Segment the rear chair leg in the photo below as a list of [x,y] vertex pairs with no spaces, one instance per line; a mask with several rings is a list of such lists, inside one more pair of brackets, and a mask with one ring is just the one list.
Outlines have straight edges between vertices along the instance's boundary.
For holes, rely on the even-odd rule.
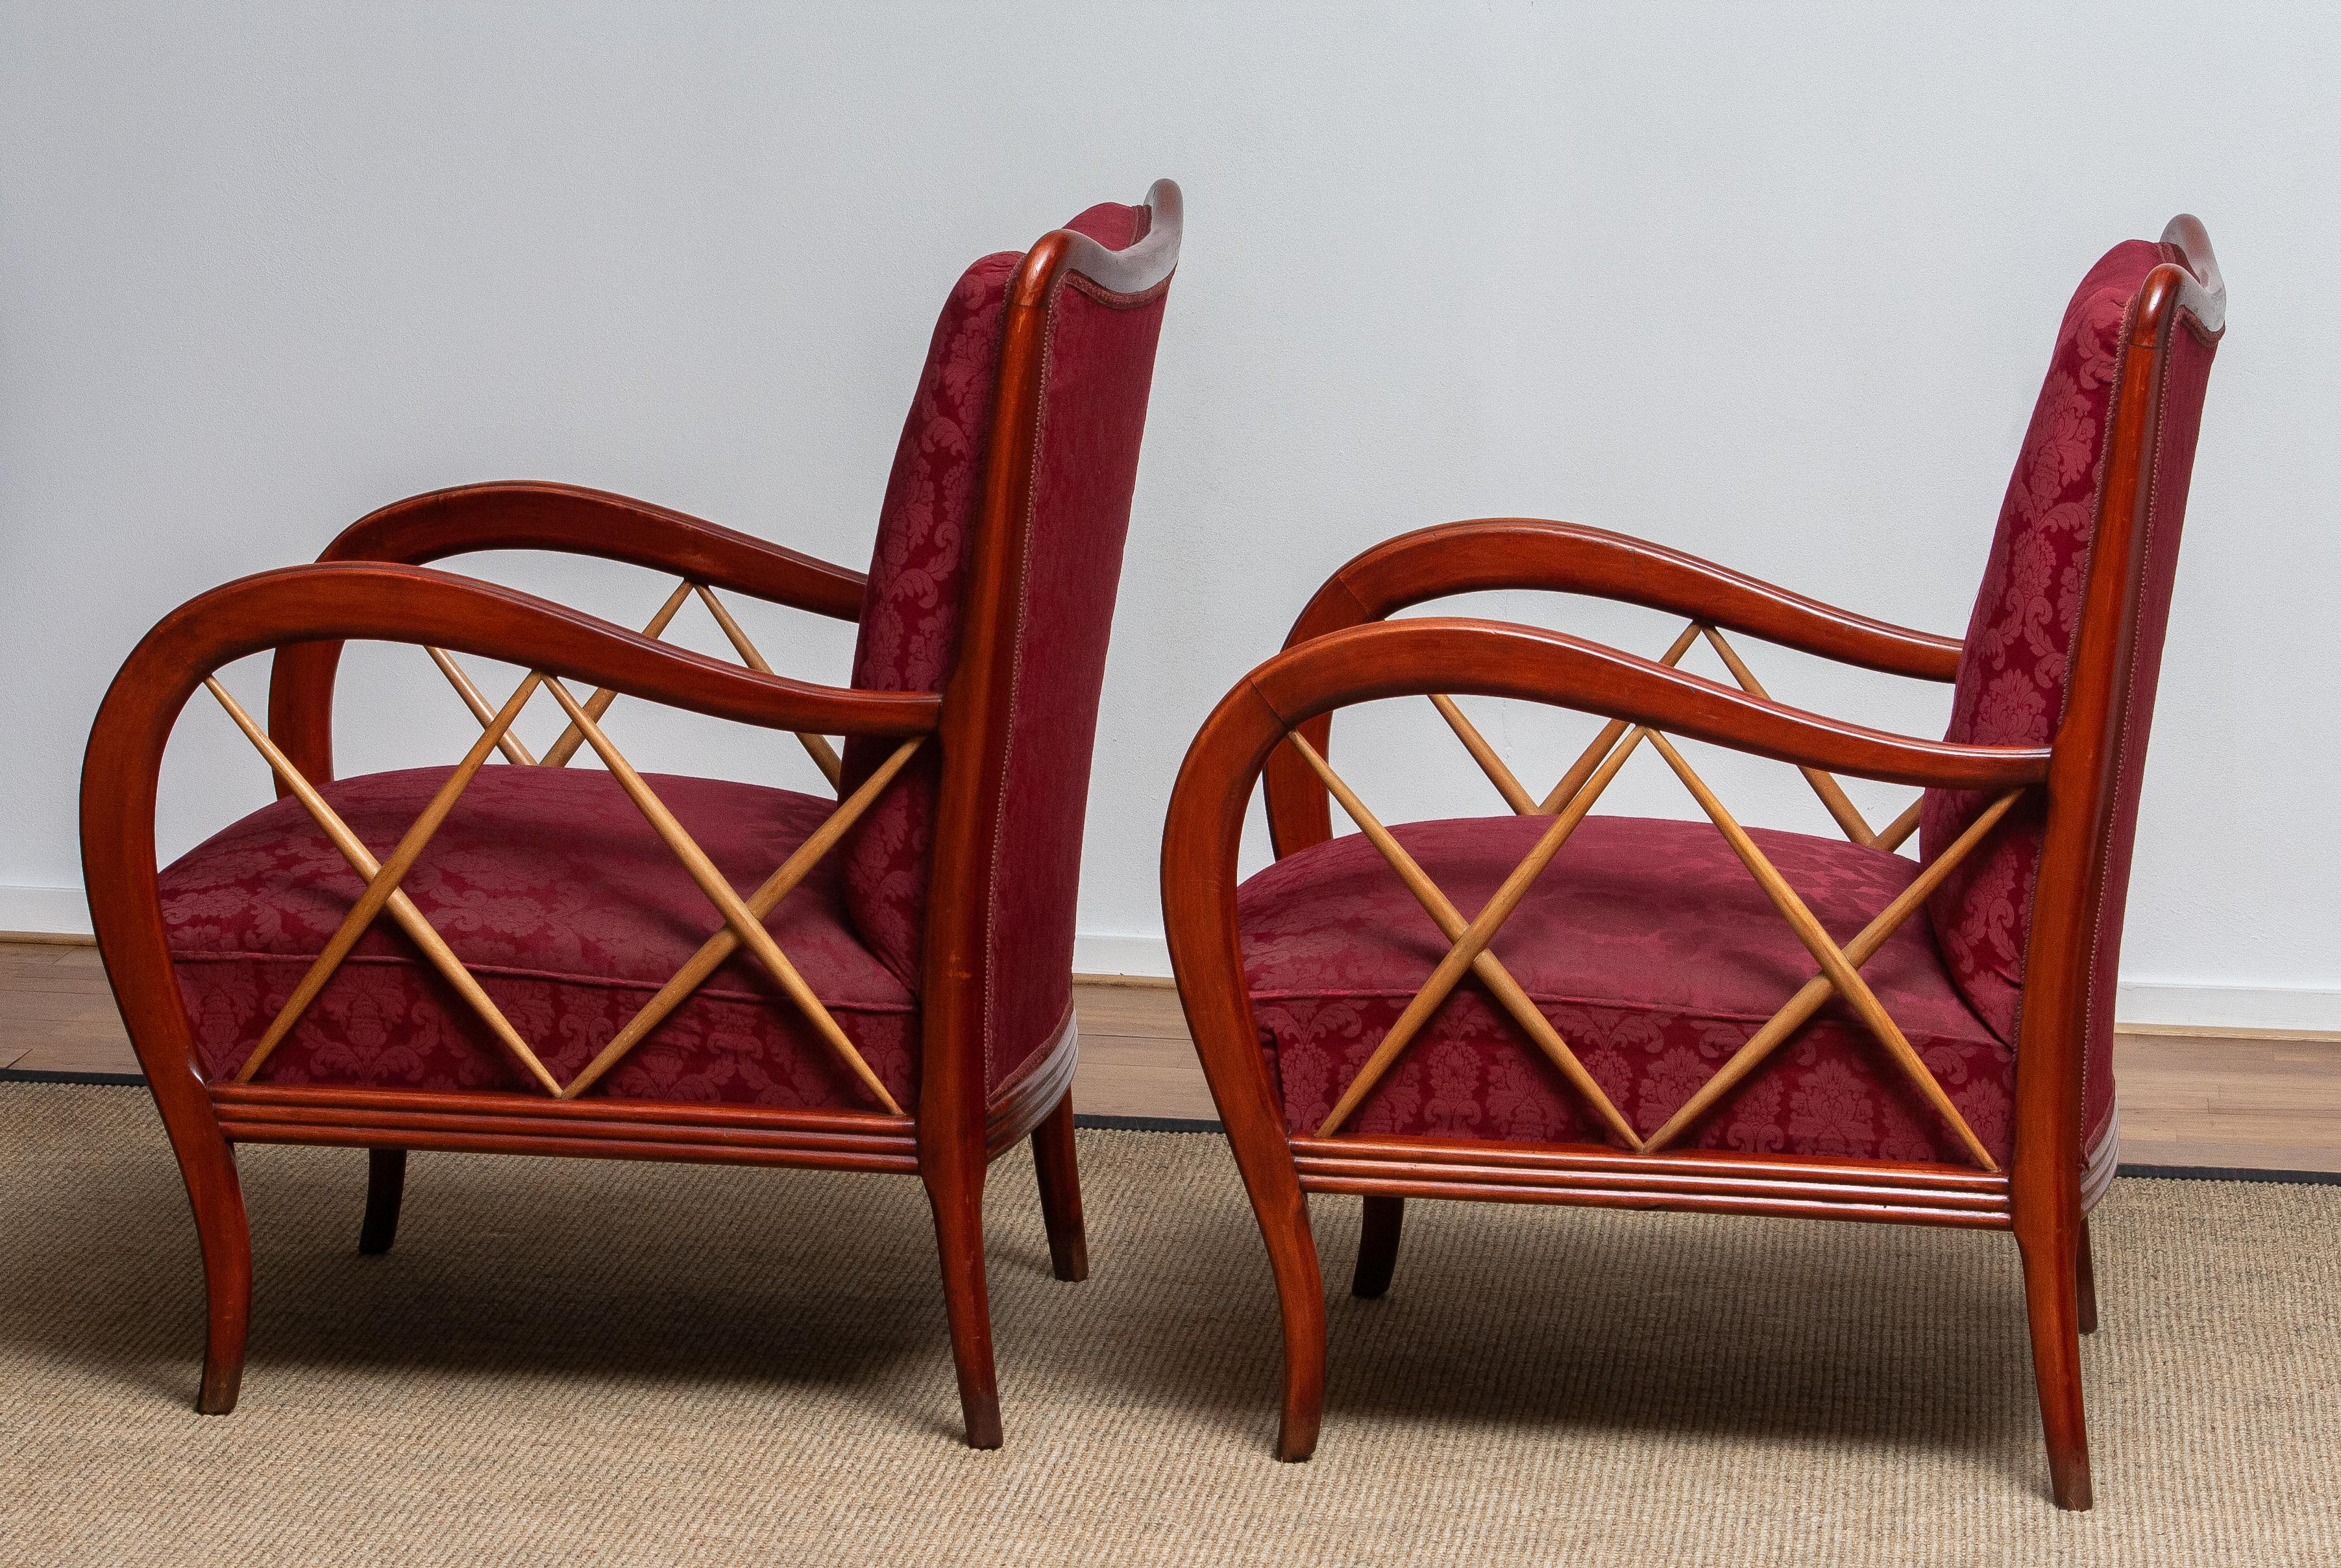
[[1392,1279],[1401,1235],[1405,1199],[1397,1196],[1368,1195],[1363,1200],[1363,1219],[1352,1287],[1352,1296],[1363,1299],[1380,1299],[1387,1291]]
[[2035,1372],[2055,1501],[2061,1509],[2089,1510],[2093,1500],[2079,1358],[2080,1310],[2077,1285],[2079,1258],[2077,1228],[2067,1229],[2051,1224],[2030,1235],[2018,1229]]
[[2094,1333],[2098,1326],[2097,1301],[2088,1219],[2085,1214],[2080,1221],[2076,1273],[2079,1332],[2084,1334]]
[[1089,1273],[1070,1089],[1031,1135],[1054,1278],[1067,1282],[1085,1281]]
[[980,1144],[972,1173],[931,1166],[924,1174],[936,1224],[947,1314],[968,1446],[983,1451],[1001,1447],[1002,1434],[988,1299],[981,1206],[984,1172]]
[[367,1198],[358,1246],[361,1254],[378,1255],[388,1253],[394,1241],[401,1210],[407,1152],[400,1148],[370,1148]]

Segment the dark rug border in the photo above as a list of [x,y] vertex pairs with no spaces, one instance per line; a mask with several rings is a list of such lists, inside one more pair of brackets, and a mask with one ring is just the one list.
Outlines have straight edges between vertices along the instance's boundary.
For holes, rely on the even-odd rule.
[[[2117,1175],[2128,1178],[2212,1181],[2315,1185],[2341,1185],[2341,1172],[2125,1164],[2117,1167]],[[1217,1134],[1224,1132],[1220,1122],[1204,1119],[1110,1115],[1078,1114],[1073,1119],[1078,1129]],[[0,1069],[0,1084],[16,1083],[144,1087],[145,1081],[142,1074]]]

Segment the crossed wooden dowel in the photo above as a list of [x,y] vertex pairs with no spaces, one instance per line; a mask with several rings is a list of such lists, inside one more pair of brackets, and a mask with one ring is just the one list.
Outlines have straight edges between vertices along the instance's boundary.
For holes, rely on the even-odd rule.
[[[1289,737],[1298,752],[1453,944],[1369,1056],[1317,1132],[1330,1137],[1348,1120],[1468,973],[1475,974],[1628,1149],[1651,1154],[1669,1144],[1821,1009],[1833,993],[1841,996],[1981,1167],[1998,1170],[1988,1152],[1858,971],[2013,807],[2022,792],[2011,791],[1996,800],[1842,949],[1711,789],[1665,735],[1647,726],[1612,719],[1542,801],[1531,795],[1450,697],[1435,694],[1430,699],[1517,814],[1551,816],[1551,825],[1469,922],[1297,729]],[[1821,969],[1656,1132],[1640,1137],[1489,945],[1637,747],[1646,741],[1659,752],[1721,833]],[[1882,831],[1873,830],[1829,773],[1804,766],[1799,770],[1851,841],[1890,851],[1903,843],[1918,822],[1917,803]],[[1672,666],[1702,637],[1711,645],[1744,690],[1763,700],[1769,695],[1716,628],[1693,621],[1660,661]]]
[[[367,885],[238,1071],[237,1082],[249,1084],[300,1019],[366,931],[384,909],[535,1082],[554,1098],[575,1099],[610,1072],[744,944],[875,1101],[894,1115],[902,1109],[762,923],[888,788],[925,737],[904,740],[753,894],[743,899],[603,731],[598,721],[617,694],[604,686],[580,704],[558,679],[532,670],[497,710],[443,649],[427,650],[482,724],[482,735],[442,784],[386,859],[378,861],[319,793],[214,676],[204,684]],[[582,745],[590,747],[723,918],[724,924],[565,1087],[560,1084],[400,885],[473,778],[495,751],[517,765],[563,766]],[[685,580],[646,626],[646,635],[659,636],[689,595],[701,597],[751,668],[771,672],[728,611],[706,586]],[[541,761],[508,732],[539,688],[549,690],[570,723]],[[841,768],[825,736],[797,736],[834,786]]]

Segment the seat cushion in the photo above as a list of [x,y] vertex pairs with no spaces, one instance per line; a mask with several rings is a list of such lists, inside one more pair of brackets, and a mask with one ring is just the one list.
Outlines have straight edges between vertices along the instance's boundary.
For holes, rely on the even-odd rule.
[[[1711,824],[1597,815],[1585,820],[1497,935],[1491,947],[1630,1123],[1644,1135],[1658,1128],[1818,969]],[[1262,1037],[1290,1128],[1311,1134],[1450,945],[1363,836],[1347,835],[1286,857],[1244,884],[1238,903],[1247,974]],[[1694,1125],[1680,1144],[1750,1152],[1967,1163],[1959,1143],[1864,1027],[1836,999]],[[1609,1142],[1604,1125],[1479,984],[1468,975],[1341,1131],[1530,1143]],[[1863,974],[1986,1146],[2004,1164],[2010,1143],[2014,1056],[1952,986],[1924,917],[1913,917],[1863,966]],[[1910,860],[1849,844],[1757,828],[1750,834],[1841,945],[1916,876]],[[1551,819],[1509,817],[1416,823],[1394,834],[1467,917],[1482,907]]]
[[[561,1083],[570,1081],[723,922],[610,775],[596,769],[493,765],[478,774],[401,885]],[[364,885],[295,801],[281,800],[217,834],[162,872],[162,907],[203,1070],[215,1081],[233,1077]],[[385,914],[375,923],[259,1074],[258,1082],[543,1093]],[[738,954],[589,1093],[624,1098],[857,1109],[878,1108],[776,984]],[[852,934],[834,854],[785,898],[765,925],[899,1103],[913,1103],[916,1008],[903,984]],[[651,786],[743,897],[764,881],[833,809],[833,801],[739,783],[648,774]],[[378,857],[386,856],[450,772],[433,767],[360,776],[327,785],[323,794]]]

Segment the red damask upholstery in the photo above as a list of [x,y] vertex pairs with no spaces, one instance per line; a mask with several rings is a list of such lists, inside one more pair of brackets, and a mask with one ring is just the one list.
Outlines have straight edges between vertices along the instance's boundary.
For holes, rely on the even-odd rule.
[[[1966,638],[1947,739],[1979,744],[2047,744],[2060,721],[2097,514],[2125,318],[2147,273],[2177,254],[2165,245],[2133,240],[2113,247],[2087,275],[2064,313],[2053,358],[2012,477]],[[2037,791],[2010,815],[1989,843],[1954,871],[1929,902],[1928,914],[1957,987],[2002,1040],[2017,1040],[2029,920],[2045,820]],[[2175,494],[2158,491],[2157,504],[2170,521],[2153,540],[2140,665],[2142,714],[2150,714],[2186,488],[2210,354],[2182,331],[2168,394],[2169,417],[2184,422],[2186,440],[2176,444]],[[2111,941],[2103,951],[2103,1016],[2088,1041],[2084,1138],[2094,1139],[2112,1108],[2111,989],[2146,735],[2141,721],[2127,771],[2118,854],[2109,881]],[[1965,830],[1990,798],[1977,792],[1929,791],[1923,808],[1920,844],[1929,860]]]
[[[1492,948],[1639,1133],[1653,1132],[1818,969],[1711,824],[1598,815],[1584,821],[1498,935]],[[1310,1134],[1450,945],[1363,836],[1351,834],[1289,855],[1247,881],[1238,897],[1248,986],[1290,1128]],[[1836,1002],[1698,1124],[1685,1143],[1748,1152],[1963,1162],[1962,1149],[1861,1024]],[[1465,982],[1342,1129],[1358,1134],[1426,1134],[1525,1143],[1605,1141],[1606,1128],[1476,982]],[[1996,1159],[2008,1157],[2014,1055],[1958,995],[1924,923],[1911,920],[1862,969],[1863,974]],[[1838,942],[1843,944],[1917,874],[1909,859],[1845,843],[1757,828],[1751,834]],[[1481,906],[1548,826],[1547,817],[1427,821],[1393,828],[1394,834],[1466,914]]]
[[[722,924],[721,917],[613,779],[601,770],[493,766],[479,773],[401,885],[559,1080],[573,1077]],[[232,1078],[364,885],[295,801],[285,799],[251,814],[199,845],[161,873],[162,907],[202,1066],[216,1082]],[[535,1092],[525,1074],[386,917],[371,928],[258,1076],[262,1083]],[[872,1101],[772,981],[737,955],[588,1094],[867,1110]],[[765,924],[896,1099],[908,1106],[916,1094],[915,999],[852,932],[833,855],[791,893]],[[695,778],[648,774],[650,784],[743,896],[753,889],[834,809],[833,802],[776,789]],[[362,776],[329,785],[322,792],[377,856],[387,855],[450,771],[428,767]]]
[[[1018,628],[1006,805],[995,831],[999,873],[990,892],[991,924],[1013,939],[989,942],[987,1084],[999,1085],[1052,1036],[1066,1017],[1083,819],[1099,696],[1161,312],[1160,297],[1135,309],[1109,309],[1077,281],[1060,300],[1042,394],[1041,434]],[[961,633],[971,528],[983,482],[985,423],[994,390],[1007,286],[1020,257],[1011,253],[982,259],[963,275],[940,319],[885,497],[854,666],[856,686],[940,691],[948,679]],[[855,831],[845,847],[847,904],[866,941],[908,986],[918,988],[940,759],[931,747]],[[1106,203],[1081,214],[1066,226],[1119,250],[1144,237],[1148,210]],[[849,790],[881,762],[889,745],[858,739],[847,746],[844,785]]]
[[[882,508],[852,668],[852,684],[864,689],[941,691],[958,653],[970,544],[980,496],[1001,345],[1006,287],[1021,256],[1011,252],[983,257],[964,272],[943,307],[897,451]],[[940,772],[939,752],[925,746],[848,837],[842,848],[846,904],[867,944],[906,985],[920,982],[928,877]],[[866,779],[893,748],[859,736],[844,746],[842,788],[848,793]]]

